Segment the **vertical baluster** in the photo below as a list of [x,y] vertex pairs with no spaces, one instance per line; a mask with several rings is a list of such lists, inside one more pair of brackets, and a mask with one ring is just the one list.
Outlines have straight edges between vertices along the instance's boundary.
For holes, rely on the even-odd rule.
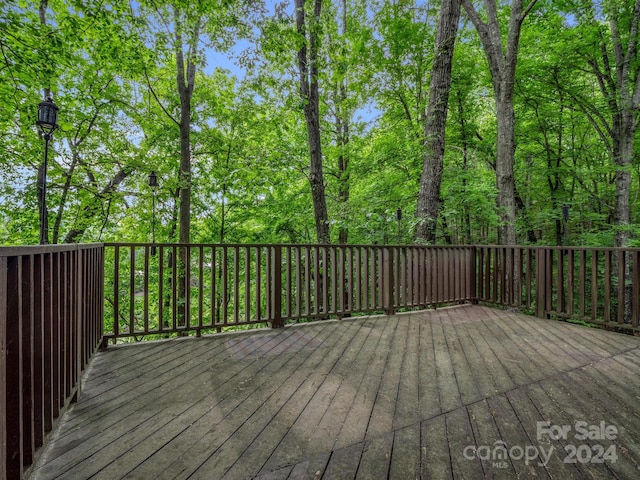
[[143,283],[143,295],[144,299],[143,312],[144,332],[145,334],[149,332],[149,246],[144,246],[144,260]]
[[251,257],[251,252],[250,247],[244,247],[244,254],[245,258],[244,265],[245,274],[244,281],[245,287],[244,292],[245,304],[244,308],[245,310],[244,321],[248,323],[251,319],[251,264],[252,266]]
[[597,316],[598,298],[598,258],[599,254],[598,250],[592,250],[591,255],[592,255],[591,276],[591,319],[595,320]]
[[199,337],[204,324],[203,322],[204,310],[204,246],[199,244],[198,249],[198,312],[197,316],[198,322],[198,328],[197,333]]
[[339,291],[337,275],[338,275],[337,256],[337,247],[331,245],[330,250],[330,260],[331,272],[330,279],[331,299],[331,303],[330,312],[336,315],[339,311],[338,291]]
[[363,275],[363,248],[360,246],[354,246],[354,295],[354,307],[355,311],[363,311],[363,288],[366,288],[366,284]]
[[298,320],[302,315],[302,292],[303,286],[302,279],[301,256],[301,246],[295,246],[295,251],[296,293],[296,301],[295,316]]
[[222,306],[221,304],[222,312],[222,322],[225,326],[228,325],[228,303],[229,299],[228,286],[228,251],[226,245],[222,247],[221,262],[222,260]]
[[562,313],[565,311],[564,306],[564,276],[563,272],[564,266],[564,250],[560,248],[557,252],[557,263],[556,286],[556,293],[557,303],[556,312]]
[[292,288],[293,284],[292,273],[292,250],[290,245],[286,247],[286,271],[285,300],[286,304],[285,309],[285,314],[286,318],[292,318]]
[[165,253],[164,246],[161,245],[159,248],[158,259],[158,305],[157,309],[158,317],[158,329],[161,333],[165,326],[163,309],[164,305],[164,258]]
[[633,327],[638,327],[640,320],[640,251],[629,252],[629,254],[633,256],[632,287],[632,318],[631,323]]
[[261,293],[262,279],[261,273],[262,251],[262,247],[256,247],[256,258],[255,262],[256,268],[256,285],[255,289],[256,309],[256,320],[262,320],[263,316],[262,303]]
[[625,271],[625,265],[627,260],[626,255],[628,253],[623,250],[617,250],[618,259],[617,257],[618,267],[618,324],[624,324],[625,318],[625,290],[626,286]]
[[604,299],[604,319],[605,323],[609,323],[611,320],[611,291],[612,281],[611,258],[611,250],[604,251],[605,266],[604,279],[605,284]]
[[321,247],[322,281],[322,311],[324,315],[328,317],[329,311],[329,275],[328,252],[328,246],[324,245]]
[[568,316],[572,316],[574,309],[574,300],[575,278],[575,264],[574,249],[569,249],[567,253],[567,290],[566,294],[567,308],[567,312]]
[[282,317],[282,255],[281,246],[277,245],[272,248],[272,282],[272,297],[271,301],[272,309],[270,315],[272,319],[272,328],[280,328],[284,327],[284,323]]
[[[34,326],[33,330],[34,372],[33,377],[34,399],[34,445],[37,448],[43,445],[45,432],[44,427],[44,403],[45,399],[44,382],[44,371],[47,364],[44,356],[45,332],[44,327],[46,295],[44,274],[45,268],[44,266],[45,256],[44,252],[34,256],[33,284],[34,288],[33,304],[34,306]],[[0,412],[4,410],[0,406]]]
[[211,306],[210,315],[210,323],[212,327],[217,324],[219,319],[217,317],[217,281],[216,283],[217,275],[217,250],[215,245],[211,245],[211,263],[210,280],[211,284],[210,299]]
[[177,272],[179,263],[177,255],[177,248],[173,244],[171,254],[171,271],[172,303],[172,321],[171,326],[173,332],[177,330],[177,323],[178,289],[177,290],[178,277]]
[[581,248],[579,258],[579,314],[582,318],[586,316],[585,302],[586,296],[586,250]]

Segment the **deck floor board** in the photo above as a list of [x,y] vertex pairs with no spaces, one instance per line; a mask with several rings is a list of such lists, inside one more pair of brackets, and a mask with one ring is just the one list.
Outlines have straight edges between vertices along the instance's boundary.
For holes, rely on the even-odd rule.
[[[250,479],[273,480],[296,479],[541,478],[640,478],[640,338],[473,305],[433,310],[294,325],[280,330],[263,330],[117,346],[97,354],[90,367],[80,400],[64,416],[30,477],[34,480],[71,479]],[[577,421],[589,427],[603,425],[618,429],[615,438],[577,438]],[[569,427],[566,437],[551,437],[543,427]],[[616,454],[602,462],[592,460],[602,446]],[[572,448],[580,448],[578,457],[567,457]],[[524,458],[526,451],[538,457]],[[543,462],[542,450],[549,455]]]

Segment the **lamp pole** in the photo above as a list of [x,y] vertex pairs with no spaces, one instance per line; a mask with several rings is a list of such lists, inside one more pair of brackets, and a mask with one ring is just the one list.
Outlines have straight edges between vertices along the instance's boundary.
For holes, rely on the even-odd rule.
[[396,212],[396,216],[398,225],[398,244],[402,243],[401,242],[401,227],[402,213],[402,209],[400,208],[398,208]]
[[49,143],[53,131],[57,129],[57,116],[59,109],[54,103],[50,96],[38,105],[38,119],[36,124],[42,132],[45,140],[45,147],[43,169],[42,182],[41,189],[42,193],[40,217],[40,244],[48,244],[48,224],[46,202],[46,194],[48,158],[48,151]]
[[155,239],[155,197],[156,189],[158,186],[158,180],[155,171],[151,171],[149,178],[149,186],[152,191],[152,240],[151,255],[155,256],[156,252]]

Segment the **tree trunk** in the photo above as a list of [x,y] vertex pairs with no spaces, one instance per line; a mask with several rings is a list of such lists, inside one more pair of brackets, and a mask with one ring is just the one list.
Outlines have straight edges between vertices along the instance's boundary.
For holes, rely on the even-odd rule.
[[[634,154],[633,144],[638,125],[638,116],[640,112],[640,70],[638,50],[638,45],[640,34],[640,0],[636,0],[633,8],[629,2],[628,22],[622,21],[618,15],[622,12],[611,9],[609,13],[611,17],[609,22],[616,65],[617,94],[618,108],[616,113],[620,121],[612,126],[618,134],[618,151],[614,159],[616,170],[615,176],[616,190],[615,221],[617,228],[615,239],[615,246],[620,247],[627,246],[631,235],[630,227],[631,223],[630,198],[631,186],[631,172]],[[628,23],[628,42],[625,50],[622,39],[627,35],[620,36],[619,28]]]
[[[339,64],[340,82],[337,87],[336,112],[336,133],[337,139],[336,143],[339,151],[338,158],[338,199],[342,207],[340,211],[343,217],[339,228],[338,239],[338,244],[347,244],[348,241],[347,214],[350,191],[349,159],[348,150],[349,138],[350,116],[346,106],[347,96],[347,85],[346,66],[343,61]],[[347,0],[342,0],[342,31],[343,43],[346,39],[347,29]]]
[[310,161],[309,180],[311,188],[317,239],[318,243],[330,243],[329,226],[324,184],[319,111],[318,54],[319,47],[318,26],[320,19],[322,0],[314,0],[314,13],[311,26],[306,23],[305,6],[306,0],[294,0],[297,30],[304,40],[297,53],[300,83],[300,96],[304,104],[304,113],[306,122],[309,148]]
[[498,193],[497,203],[499,223],[498,228],[498,242],[502,245],[516,245],[515,214],[515,193],[514,168],[515,140],[514,136],[515,128],[515,119],[512,101],[498,101],[497,106],[497,127],[498,134],[496,164],[496,181]]
[[631,172],[633,156],[633,145],[634,137],[633,133],[625,132],[623,127],[623,133],[620,137],[620,151],[619,155],[615,160],[616,171],[615,174],[616,196],[614,219],[617,230],[615,236],[615,247],[626,247],[631,236],[630,228],[631,224],[630,196],[631,188]]
[[182,24],[178,10],[174,8],[174,18],[176,25],[176,35],[177,89],[180,100],[180,119],[179,123],[180,139],[180,159],[179,182],[180,193],[179,230],[179,242],[184,243],[190,243],[190,217],[191,195],[191,149],[190,140],[191,118],[191,104],[194,86],[196,69],[195,60],[196,52],[200,35],[200,19],[190,30],[189,47],[185,61],[183,49]]
[[452,61],[460,13],[460,0],[443,0],[441,5],[436,36],[434,57],[431,78],[430,92],[424,131],[424,143],[425,149],[419,194],[417,202],[416,214],[418,221],[415,233],[415,240],[432,243],[436,240],[436,232],[445,145],[445,133],[451,77]]
[[523,0],[512,0],[506,43],[503,48],[503,42],[498,17],[496,0],[485,0],[487,22],[483,21],[470,0],[462,0],[464,8],[479,35],[490,69],[496,105],[497,119],[496,183],[498,192],[497,205],[499,219],[498,234],[498,243],[506,245],[516,245],[515,214],[515,193],[514,170],[515,142],[515,124],[513,100],[519,41],[522,23],[535,4],[537,0],[531,0],[525,9]]
[[[183,25],[178,8],[174,6],[174,17],[176,32],[176,71],[177,89],[180,99],[180,119],[179,123],[180,143],[179,196],[180,203],[179,210],[179,243],[190,244],[190,227],[191,183],[192,179],[190,134],[191,124],[191,103],[194,86],[196,69],[195,61],[200,34],[200,25],[201,19],[197,19],[195,25],[189,27],[188,51],[185,59],[183,47]],[[179,303],[178,314],[178,326],[186,326],[189,315],[189,300],[188,296],[190,280],[187,276],[187,265],[190,260],[187,248],[180,248],[177,268],[178,286],[177,299]]]

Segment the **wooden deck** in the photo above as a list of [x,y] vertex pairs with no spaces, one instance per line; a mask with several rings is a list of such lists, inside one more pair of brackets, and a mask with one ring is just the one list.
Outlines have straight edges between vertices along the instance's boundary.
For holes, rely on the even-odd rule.
[[[55,436],[32,473],[32,479],[187,479],[279,479],[546,478],[640,478],[640,338],[471,305],[382,317],[365,317],[241,333],[112,347],[94,358],[80,401],[64,415]],[[566,435],[553,436],[564,427]],[[581,438],[586,429],[590,438]]]

